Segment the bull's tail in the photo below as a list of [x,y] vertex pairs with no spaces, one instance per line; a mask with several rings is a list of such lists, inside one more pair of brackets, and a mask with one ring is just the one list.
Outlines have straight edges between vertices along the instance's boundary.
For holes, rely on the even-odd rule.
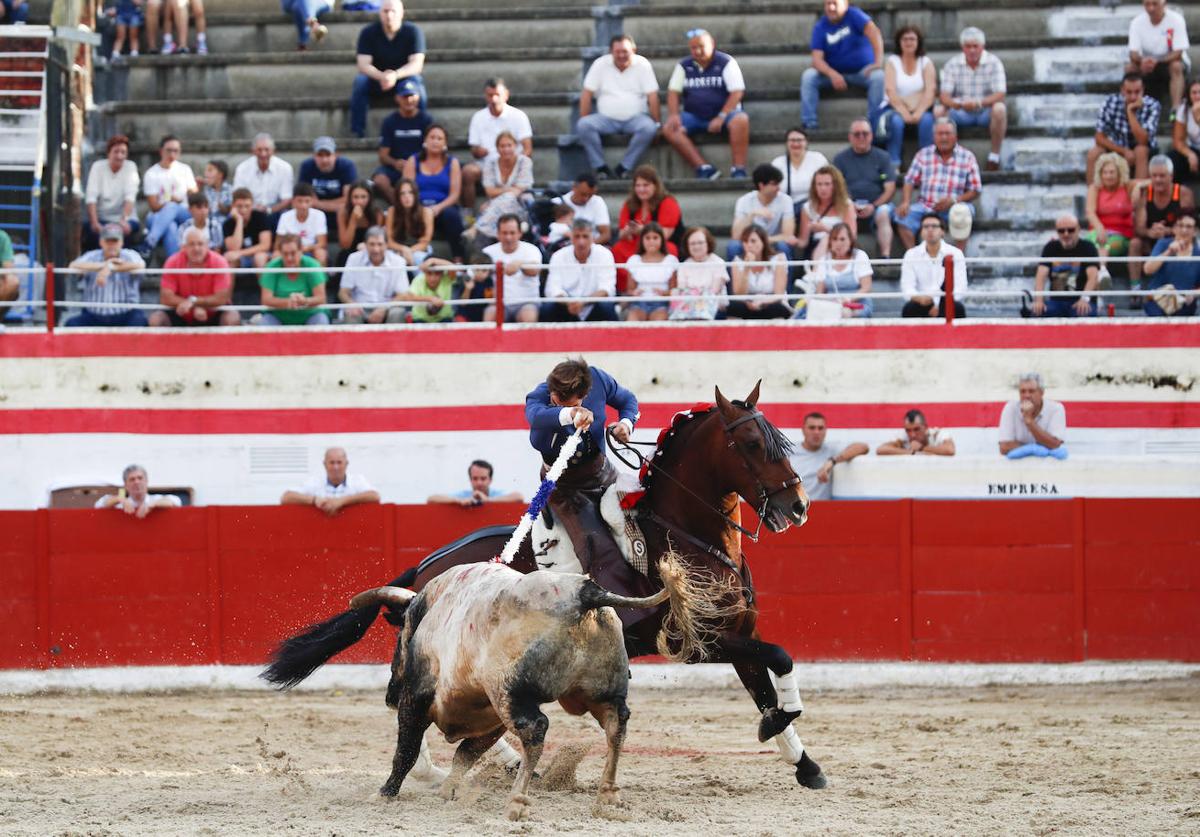
[[[397,604],[384,597],[364,599],[368,594],[362,593],[355,597],[350,609],[327,620],[309,627],[304,632],[284,640],[274,652],[271,663],[259,676],[283,689],[288,689],[303,681],[335,655],[361,640],[376,619],[382,606],[388,604],[390,609]],[[385,587],[376,590],[396,589]]]

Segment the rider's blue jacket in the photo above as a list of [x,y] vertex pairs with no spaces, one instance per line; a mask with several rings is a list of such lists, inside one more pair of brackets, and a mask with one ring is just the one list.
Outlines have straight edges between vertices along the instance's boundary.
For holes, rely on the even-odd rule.
[[[620,418],[635,424],[639,416],[638,401],[632,392],[619,385],[613,377],[598,367],[591,366],[592,387],[581,403],[594,414],[595,419],[572,462],[584,461],[604,451],[605,406],[611,406],[617,410]],[[544,381],[527,395],[525,412],[530,428],[530,441],[533,447],[541,453],[545,462],[552,464],[565,440],[574,432],[569,419],[566,424],[562,423],[562,408],[551,403],[548,385]]]

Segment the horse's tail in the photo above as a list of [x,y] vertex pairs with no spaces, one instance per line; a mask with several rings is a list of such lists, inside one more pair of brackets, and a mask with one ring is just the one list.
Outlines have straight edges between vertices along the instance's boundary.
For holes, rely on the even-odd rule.
[[713,626],[742,612],[745,605],[730,577],[689,571],[674,550],[667,550],[658,563],[660,577],[669,596],[670,603],[656,642],[658,652],[671,661],[693,663],[705,661],[719,637],[719,632]]

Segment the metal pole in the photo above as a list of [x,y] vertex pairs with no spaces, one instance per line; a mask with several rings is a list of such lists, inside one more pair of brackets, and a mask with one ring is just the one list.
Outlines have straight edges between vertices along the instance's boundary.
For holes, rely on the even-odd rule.
[[505,315],[504,296],[503,291],[505,271],[504,265],[501,261],[497,261],[495,267],[496,271],[495,284],[495,325],[498,330],[502,330],[506,318]]
[[47,332],[53,335],[55,324],[55,285],[54,262],[48,262],[45,271],[45,286],[47,327]]
[[947,324],[952,324],[955,316],[954,295],[954,267],[953,258],[950,254],[944,257],[944,280],[943,287],[944,293],[945,319]]

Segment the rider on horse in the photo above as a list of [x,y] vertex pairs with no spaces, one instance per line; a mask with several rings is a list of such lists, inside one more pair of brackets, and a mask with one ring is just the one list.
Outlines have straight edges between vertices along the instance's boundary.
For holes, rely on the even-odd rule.
[[[599,510],[600,497],[615,482],[616,474],[605,453],[604,419],[606,405],[616,408],[621,419],[612,427],[612,435],[618,442],[627,442],[639,415],[637,397],[619,384],[610,374],[579,359],[565,361],[555,366],[545,381],[527,395],[525,412],[530,428],[530,442],[543,458],[542,477],[576,427],[585,430],[582,440],[547,502],[556,526],[561,525],[569,537],[584,571],[605,589],[626,596],[651,595],[657,587],[626,562]],[[647,617],[653,611],[618,609],[618,614],[626,628]]]

